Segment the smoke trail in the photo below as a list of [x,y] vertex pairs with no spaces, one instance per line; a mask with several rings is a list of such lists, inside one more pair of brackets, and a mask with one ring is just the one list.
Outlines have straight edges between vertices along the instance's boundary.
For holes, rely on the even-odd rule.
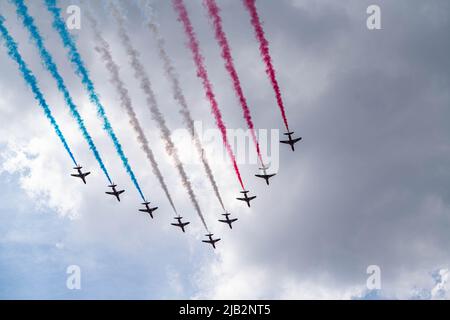
[[111,76],[111,82],[114,86],[120,98],[121,104],[126,111],[130,119],[130,123],[133,128],[134,129],[142,149],[150,162],[154,175],[156,176],[173,210],[178,215],[177,211],[164,179],[151,149],[148,141],[140,124],[132,104],[128,91],[119,74],[119,68],[112,57],[109,44],[102,36],[98,27],[97,23],[89,12],[85,9],[85,15],[89,22],[92,28],[96,42],[96,49],[100,54]]
[[186,173],[179,157],[178,152],[171,138],[171,134],[166,124],[164,117],[160,111],[148,76],[139,58],[139,55],[133,46],[129,37],[125,29],[123,17],[120,14],[115,5],[111,2],[111,10],[118,24],[119,30],[119,37],[129,57],[131,65],[135,73],[135,78],[140,82],[140,86],[146,96],[146,101],[151,113],[152,117],[158,125],[161,135],[161,137],[165,143],[165,149],[169,156],[171,156],[180,175],[183,184],[195,209],[197,212],[206,230],[208,230],[208,228],[198,202]]
[[68,31],[64,22],[60,16],[60,9],[56,5],[56,0],[44,0],[48,10],[53,15],[53,27],[58,33],[64,45],[68,50],[68,57],[72,64],[75,68],[76,74],[80,76],[81,80],[89,95],[90,101],[97,107],[97,115],[103,120],[103,127],[113,141],[116,150],[121,159],[124,166],[138,192],[143,200],[146,201],[133,171],[130,166],[127,158],[124,153],[121,145],[117,138],[106,114],[103,106],[100,101],[98,94],[96,93],[94,85],[92,81],[81,57],[78,51],[75,43]]
[[192,53],[197,69],[197,75],[202,81],[205,91],[207,99],[209,100],[216,123],[220,130],[222,135],[223,142],[232,161],[234,169],[240,184],[243,190],[245,189],[236,160],[235,156],[228,141],[225,124],[222,119],[222,115],[219,108],[212,88],[212,84],[210,83],[207,71],[204,65],[203,58],[200,52],[199,44],[191,23],[185,6],[183,0],[172,0],[174,8],[178,14],[178,20],[183,23],[184,29],[189,41],[188,45]]
[[67,152],[75,165],[76,167],[77,163],[67,143],[65,138],[52,114],[46,101],[39,87],[36,79],[34,75],[28,67],[20,54],[18,50],[17,44],[11,36],[8,31],[4,24],[5,18],[0,14],[0,36],[4,39],[6,48],[9,56],[16,62],[23,77],[28,86],[30,87],[33,93],[35,98],[38,102],[62,143]]
[[[183,117],[184,122],[188,129],[198,154],[202,162],[204,169],[216,196],[223,210],[226,211],[220,194],[219,189],[208,161],[205,155],[200,139],[195,130],[194,121],[191,114],[183,92],[175,69],[166,49],[165,41],[161,35],[158,26],[151,18],[149,12],[148,16],[147,25],[154,37],[157,43],[158,52],[160,57],[163,62],[165,73],[171,84],[174,98],[181,107],[180,112]],[[152,10],[149,4],[146,2],[147,9]]]
[[281,91],[278,82],[276,78],[275,70],[273,65],[271,56],[269,50],[269,44],[266,38],[255,4],[255,0],[243,0],[246,7],[250,14],[251,18],[251,22],[253,26],[256,37],[259,42],[260,53],[266,65],[266,72],[271,82],[273,88],[275,92],[277,102],[280,109],[285,126],[288,132],[290,131],[281,94]]
[[84,138],[88,144],[90,149],[93,153],[102,170],[110,183],[111,183],[111,179],[96,147],[84,124],[84,122],[79,113],[76,105],[75,105],[62,77],[59,72],[57,67],[51,55],[44,46],[44,41],[34,22],[34,19],[29,15],[27,6],[24,4],[23,0],[13,0],[13,2],[17,7],[16,11],[18,16],[30,33],[38,49],[45,66],[57,82],[57,87],[63,95],[66,103],[69,108],[72,115],[75,118]]
[[251,136],[254,144],[261,164],[264,166],[263,160],[261,155],[259,143],[257,139],[250,111],[242,89],[239,77],[235,68],[233,58],[231,54],[231,50],[225,33],[222,26],[222,20],[220,16],[220,10],[214,0],[205,0],[204,4],[208,11],[212,23],[214,27],[215,36],[221,48],[222,56],[225,61],[225,67],[231,77],[236,95],[242,108],[244,117],[250,130]]

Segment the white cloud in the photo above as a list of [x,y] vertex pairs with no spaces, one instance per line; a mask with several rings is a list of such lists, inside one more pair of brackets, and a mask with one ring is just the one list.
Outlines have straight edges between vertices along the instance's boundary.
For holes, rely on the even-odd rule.
[[67,183],[65,177],[62,173],[64,171],[60,163],[52,156],[57,152],[54,147],[60,147],[46,143],[42,137],[34,137],[26,144],[20,145],[13,143],[7,145],[2,156],[2,164],[0,172],[6,172],[10,174],[18,174],[21,187],[38,207],[42,209],[49,208],[59,213],[60,215],[75,218],[78,214],[81,200],[81,196],[74,184]]
[[[67,59],[59,40],[46,19],[39,19],[39,24],[69,86],[113,178],[126,192],[122,202],[117,203],[105,195],[106,182],[54,86],[54,82],[40,64],[35,51],[7,3],[5,14],[51,106],[77,157],[92,173],[86,186],[70,176],[71,166],[67,156],[2,47],[0,51],[0,91],[8,93],[0,97],[2,124],[0,131],[2,183],[16,177],[33,206],[75,219],[69,222],[66,238],[51,241],[52,248],[79,261],[90,272],[106,273],[111,282],[97,282],[95,286],[114,287],[114,281],[123,280],[130,292],[153,285],[156,297],[162,291],[182,297],[235,299],[276,298],[348,299],[365,296],[366,266],[379,263],[382,271],[383,297],[410,298],[415,286],[421,294],[436,298],[448,297],[448,269],[440,269],[435,283],[430,283],[429,270],[449,264],[448,247],[449,191],[448,148],[449,126],[448,69],[448,19],[433,24],[426,13],[439,11],[430,4],[424,9],[404,5],[405,1],[384,2],[385,33],[368,33],[365,27],[365,1],[355,1],[345,4],[334,1],[267,1],[258,3],[269,37],[292,128],[305,138],[296,153],[280,148],[280,170],[269,187],[254,179],[255,167],[242,166],[242,174],[250,190],[259,197],[250,210],[234,200],[239,190],[229,163],[220,162],[218,155],[210,154],[212,165],[229,211],[240,219],[232,231],[216,221],[221,211],[199,165],[187,166],[207,220],[215,233],[222,238],[216,253],[199,241],[203,236],[203,230],[167,157],[121,49],[115,42],[115,26],[103,15],[105,29],[131,93],[181,214],[191,222],[188,234],[181,234],[170,225],[172,213],[118,105],[103,66],[92,51],[91,35],[83,29],[78,35],[79,44],[114,127],[146,193],[159,208],[153,221],[137,212],[139,199]],[[277,128],[281,122],[246,14],[238,1],[224,2],[224,21],[257,128]],[[162,29],[196,120],[202,120],[205,127],[215,127],[179,27],[167,0],[154,3],[160,13]],[[239,128],[245,125],[202,10],[191,10],[221,108],[229,127]],[[138,19],[132,19],[130,28],[150,71],[160,103],[173,129],[183,127],[150,40],[146,42]],[[19,229],[2,238],[2,243],[17,242],[31,244],[32,240]],[[45,10],[33,4],[33,15],[45,17]],[[447,3],[436,1],[436,7]],[[130,17],[139,14],[131,10]]]
[[449,297],[448,293],[449,295],[450,283],[449,285],[450,279],[450,273],[449,269],[440,269],[435,273],[434,278],[436,282],[435,286],[432,288],[431,293],[431,298],[434,299],[448,299]]

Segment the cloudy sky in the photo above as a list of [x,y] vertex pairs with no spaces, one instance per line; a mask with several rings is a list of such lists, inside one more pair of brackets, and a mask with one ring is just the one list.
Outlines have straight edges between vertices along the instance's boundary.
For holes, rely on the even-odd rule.
[[[221,211],[200,164],[186,160],[186,168],[211,231],[222,238],[215,251],[200,241],[205,233],[159,137],[159,132],[145,105],[145,100],[119,41],[116,26],[106,6],[99,1],[90,6],[108,42],[180,213],[191,222],[187,234],[183,234],[170,225],[174,215],[141,150],[108,76],[109,75],[94,47],[94,40],[87,21],[83,19],[83,5],[76,0],[58,2],[63,9],[72,4],[81,5],[81,29],[72,31],[109,117],[147,197],[160,207],[154,220],[136,211],[141,202],[66,55],[42,1],[27,1],[31,11],[115,182],[127,191],[119,204],[104,194],[107,183],[71,117],[54,80],[42,65],[37,51],[8,0],[0,0],[0,12],[6,19],[5,24],[19,44],[19,49],[34,73],[53,112],[79,162],[92,172],[86,186],[70,176],[72,164],[18,71],[17,66],[9,58],[1,40],[0,48],[0,298],[40,298],[79,299],[84,298],[174,299],[173,298],[448,298],[450,256],[447,248],[450,240],[450,3],[445,0],[259,0],[257,6],[270,44],[291,127],[304,138],[294,154],[284,146],[275,149],[279,171],[269,187],[255,178],[256,164],[240,164],[245,184],[258,197],[250,210],[234,199],[240,190],[229,162],[215,152],[208,138],[203,141],[228,210],[239,218],[232,231],[216,222]],[[282,130],[282,123],[248,16],[240,0],[218,0],[237,69],[257,127],[268,130]],[[173,60],[195,119],[201,123],[203,130],[216,128],[196,72],[181,26],[169,1],[152,1],[169,53]],[[224,118],[230,129],[246,129],[230,81],[201,0],[186,2]],[[132,39],[139,50],[170,128],[178,133],[185,128],[173,98],[151,35],[144,26],[145,20],[137,3],[129,3],[123,8]],[[380,5],[382,30],[368,30],[366,9],[371,4]],[[378,265],[381,271],[381,290],[368,290],[366,283],[368,265]],[[66,285],[68,265],[80,266],[81,290],[69,290]],[[190,148],[181,138],[174,140],[183,157]]]

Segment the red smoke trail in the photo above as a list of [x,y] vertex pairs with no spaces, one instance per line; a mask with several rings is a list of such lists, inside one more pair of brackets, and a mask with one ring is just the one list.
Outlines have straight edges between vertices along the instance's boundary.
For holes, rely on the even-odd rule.
[[261,23],[255,4],[255,0],[243,0],[246,7],[250,14],[251,18],[251,22],[254,28],[255,34],[259,42],[260,46],[259,46],[261,55],[266,65],[266,72],[270,80],[272,85],[275,92],[277,102],[280,109],[285,126],[288,132],[290,131],[286,115],[283,101],[281,96],[281,92],[276,77],[275,72],[269,50],[269,44],[267,40],[263,29]]
[[252,138],[256,148],[259,159],[262,165],[264,165],[260,151],[260,147],[256,135],[249,108],[241,86],[240,80],[236,71],[231,53],[231,50],[226,36],[222,26],[222,20],[220,16],[220,10],[214,0],[205,0],[204,3],[207,9],[215,30],[215,36],[222,50],[222,56],[225,61],[225,66],[232,79],[235,92],[238,98],[244,113],[244,117],[250,130]]
[[231,159],[238,179],[243,190],[245,190],[245,188],[237,165],[235,156],[228,141],[226,130],[226,127],[222,119],[222,115],[219,109],[212,87],[212,85],[209,80],[208,74],[204,65],[204,59],[200,52],[199,44],[194,31],[185,6],[183,0],[173,0],[173,5],[178,15],[178,19],[183,25],[186,34],[188,38],[188,45],[192,53],[197,69],[197,75],[202,81],[205,90],[206,96],[210,103],[212,111],[216,121],[216,123],[220,130],[222,135],[223,142]]

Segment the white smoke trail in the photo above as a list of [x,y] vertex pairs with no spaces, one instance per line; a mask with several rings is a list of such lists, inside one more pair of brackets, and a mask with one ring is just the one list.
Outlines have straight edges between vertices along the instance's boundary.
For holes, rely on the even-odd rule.
[[108,70],[111,76],[110,81],[114,86],[120,98],[121,105],[126,111],[130,119],[129,121],[135,132],[142,149],[150,162],[154,174],[157,178],[174,212],[178,215],[177,211],[162,174],[157,163],[148,141],[140,124],[132,104],[128,91],[119,74],[119,68],[112,57],[109,44],[103,37],[98,27],[97,21],[93,17],[87,9],[85,13],[94,33],[94,37],[96,42],[96,51],[100,54],[102,59],[105,63]]
[[160,111],[148,76],[139,58],[139,53],[134,48],[128,35],[124,25],[124,19],[113,2],[111,2],[110,8],[112,13],[115,18],[119,28],[119,37],[130,59],[130,63],[134,71],[135,78],[140,82],[140,86],[146,96],[146,101],[151,113],[152,118],[156,121],[165,145],[166,152],[172,157],[183,184],[195,209],[197,212],[206,230],[208,231],[207,225],[189,179],[185,171],[182,163],[179,157],[178,152],[171,138],[171,133],[166,124],[164,117]]
[[156,41],[159,55],[161,60],[163,61],[164,71],[172,86],[173,98],[177,101],[181,108],[180,112],[183,117],[184,122],[188,129],[198,154],[200,158],[209,181],[220,204],[225,212],[225,209],[219,189],[208,161],[206,157],[200,140],[195,129],[194,122],[186,100],[180,84],[178,76],[171,60],[167,52],[164,38],[161,36],[158,24],[155,22],[153,10],[148,1],[141,1],[141,2],[145,9],[147,18],[147,25]]

